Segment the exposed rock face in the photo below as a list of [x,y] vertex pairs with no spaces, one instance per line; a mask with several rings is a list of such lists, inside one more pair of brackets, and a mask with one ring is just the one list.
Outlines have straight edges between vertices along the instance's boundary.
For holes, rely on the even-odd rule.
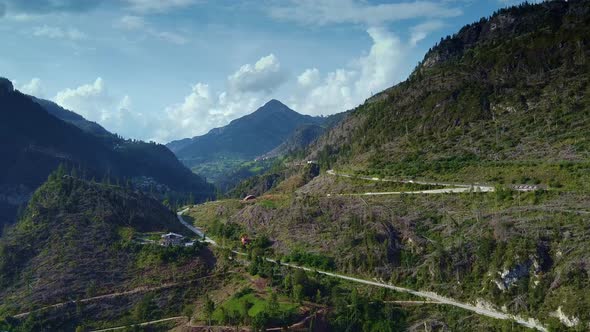
[[561,305],[553,314],[552,312],[552,316],[557,317],[560,321],[560,322],[568,327],[573,327],[577,326],[580,322],[579,318],[575,317],[568,317],[562,310]]
[[531,265],[533,264],[531,260],[526,261],[517,265],[513,268],[509,270],[507,269],[501,272],[499,272],[500,276],[500,280],[496,280],[495,282],[499,289],[503,291],[507,289],[514,284],[520,279],[528,275]]
[[7,95],[13,92],[14,90],[14,88],[12,82],[6,78],[0,77],[0,96]]

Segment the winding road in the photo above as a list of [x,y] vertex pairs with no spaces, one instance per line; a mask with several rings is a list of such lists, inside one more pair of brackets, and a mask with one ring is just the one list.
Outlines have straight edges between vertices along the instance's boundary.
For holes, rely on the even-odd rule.
[[[523,326],[543,332],[549,331],[535,319],[527,319],[517,316],[505,313],[491,308],[487,308],[481,305],[474,305],[457,301],[457,300],[442,296],[432,292],[418,291],[390,284],[383,281],[373,281],[315,269],[291,264],[274,260],[270,258],[265,258],[266,261],[296,269],[317,273],[332,277],[357,283],[390,289],[399,292],[406,293],[440,303],[458,307],[485,316],[502,320],[511,320]],[[192,231],[202,237],[204,233],[200,229],[185,222],[182,216],[188,209],[188,208],[178,212],[178,218],[180,222]],[[215,246],[219,246],[216,242],[205,237],[205,241]],[[232,250],[232,252],[241,255],[247,255],[244,253]]]
[[188,320],[186,316],[176,316],[178,317],[173,317],[167,318],[151,321],[141,323],[132,325],[128,325],[110,328],[90,331],[93,332],[101,332],[114,331],[119,330],[126,329],[133,326],[138,326],[142,327],[151,325],[164,322],[173,321],[183,320],[186,321]]
[[329,170],[326,172],[328,175],[348,178],[382,182],[389,182],[424,185],[440,186],[447,187],[443,189],[436,189],[416,191],[392,192],[371,192],[363,193],[341,194],[327,194],[328,197],[335,196],[365,196],[388,195],[415,194],[442,194],[455,193],[478,192],[494,192],[495,188],[491,186],[479,184],[457,184],[433,182],[429,182],[409,180],[401,180],[383,179],[375,177],[357,176],[346,174],[338,173],[333,170]]

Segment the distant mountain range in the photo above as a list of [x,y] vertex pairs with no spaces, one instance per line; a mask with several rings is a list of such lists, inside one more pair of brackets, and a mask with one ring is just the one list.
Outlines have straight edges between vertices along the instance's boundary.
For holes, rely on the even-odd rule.
[[299,130],[300,136],[305,134],[305,142],[313,140],[322,132],[328,118],[303,115],[296,112],[277,100],[271,100],[254,112],[238,119],[234,120],[226,126],[213,129],[204,135],[170,142],[167,146],[183,163],[212,182],[216,182],[220,175],[230,172],[246,161],[250,161],[267,153],[284,143]]
[[227,126],[213,129],[204,135],[168,143],[167,147],[177,155],[181,161],[185,162],[189,166],[213,159],[222,155],[232,155],[244,159],[252,159],[269,151],[281,144],[299,127],[303,125],[321,125],[325,119],[321,117],[315,117],[299,114],[277,100],[271,100],[254,112],[231,122]]
[[14,90],[11,82],[6,79],[0,79],[0,159],[0,224],[13,220],[18,206],[26,203],[32,192],[44,182],[49,174],[61,164],[69,168],[75,168],[87,178],[94,178],[98,181],[104,180],[113,182],[128,183],[136,188],[151,192],[155,195],[175,199],[184,199],[192,195],[195,200],[202,200],[213,196],[213,187],[182,165],[164,145],[122,139],[99,126],[70,111],[64,109],[51,102],[31,97]]

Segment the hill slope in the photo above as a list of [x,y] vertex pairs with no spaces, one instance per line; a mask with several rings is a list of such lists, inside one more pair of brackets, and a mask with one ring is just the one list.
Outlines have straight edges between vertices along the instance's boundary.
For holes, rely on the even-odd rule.
[[69,110],[63,108],[55,103],[51,101],[30,96],[32,99],[34,101],[40,105],[50,114],[64,121],[72,124],[86,132],[96,135],[107,136],[112,134],[98,124],[94,122],[86,120],[85,118],[78,114]]
[[87,178],[103,179],[107,177],[114,182],[118,181],[123,182],[128,180],[140,188],[151,190],[156,194],[177,197],[192,194],[198,201],[212,196],[213,188],[202,179],[185,168],[165,146],[155,144],[120,139],[113,135],[99,136],[84,131],[51,115],[41,106],[31,98],[13,89],[10,81],[4,79],[0,96],[0,160],[0,208],[4,208],[0,220],[5,222],[12,220],[17,206],[26,203],[31,193],[45,181],[50,173],[60,164],[65,164],[72,168],[76,168]]
[[[511,162],[522,174],[523,168],[540,163],[548,164],[530,172],[529,178],[547,184],[567,181],[552,164],[563,161],[579,164],[590,158],[590,139],[586,133],[590,131],[590,29],[589,1],[551,1],[536,5],[524,5],[500,11],[491,17],[465,27],[456,34],[444,39],[427,54],[408,80],[377,95],[351,113],[347,118],[322,137],[310,151],[310,158],[320,158],[325,167],[337,165],[354,169],[368,169],[376,173],[403,176],[446,177],[458,180],[512,182],[528,181],[502,171],[506,169],[502,162]],[[491,171],[480,171],[483,164]]]
[[[182,233],[187,231],[176,219],[176,215],[157,201],[143,194],[118,187],[85,181],[67,175],[55,174],[35,192],[22,219],[0,239],[0,313],[16,313],[70,300],[132,289],[138,286],[159,285],[200,275],[208,268],[199,253],[200,247],[178,248],[137,243],[142,233],[172,231]],[[37,317],[33,319],[40,327],[45,319],[57,325],[44,326],[42,330],[72,330],[71,324],[83,319],[79,311],[75,317]],[[95,316],[117,318],[117,312],[126,312],[136,299],[129,303],[120,301],[113,311],[103,312],[90,305],[90,312]],[[173,265],[176,275],[170,275],[167,270]]]
[[[290,257],[310,265],[329,261],[336,271],[441,294],[539,320],[550,330],[586,330],[590,321],[588,238],[590,165],[590,1],[553,1],[501,10],[491,17],[465,27],[455,35],[444,39],[430,51],[408,80],[377,95],[353,111],[309,147],[305,159],[318,159],[322,170],[321,175],[302,180],[301,175],[271,173],[243,182],[239,194],[257,193],[257,200],[247,203],[232,199],[199,206],[192,211],[195,221],[210,234],[227,238],[216,230],[238,228],[237,234],[268,237],[281,260]],[[484,181],[496,186],[493,193],[370,195],[377,193],[419,190],[418,183],[380,182],[372,177],[396,179],[418,177],[467,184]],[[510,190],[511,184],[537,183],[540,189],[528,192]],[[344,176],[331,176],[324,172],[332,167]],[[470,330],[466,319],[454,330]],[[358,178],[348,175],[354,171],[371,175]]]

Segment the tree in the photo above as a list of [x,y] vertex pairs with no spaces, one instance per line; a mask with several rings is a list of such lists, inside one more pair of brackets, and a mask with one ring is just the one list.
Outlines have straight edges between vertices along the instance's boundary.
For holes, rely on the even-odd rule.
[[268,312],[270,316],[274,316],[278,313],[279,309],[279,307],[278,296],[276,292],[273,292],[271,295],[270,301],[268,302],[267,311]]
[[304,295],[304,289],[303,285],[299,284],[295,284],[293,287],[293,292],[292,290],[294,300],[301,303],[303,301]]
[[215,310],[215,303],[211,300],[209,296],[207,294],[204,308],[204,312],[208,322],[208,325],[211,325],[211,321],[212,315]]
[[183,310],[183,315],[185,315],[189,321],[189,323],[194,313],[194,309],[193,305],[186,305]]

